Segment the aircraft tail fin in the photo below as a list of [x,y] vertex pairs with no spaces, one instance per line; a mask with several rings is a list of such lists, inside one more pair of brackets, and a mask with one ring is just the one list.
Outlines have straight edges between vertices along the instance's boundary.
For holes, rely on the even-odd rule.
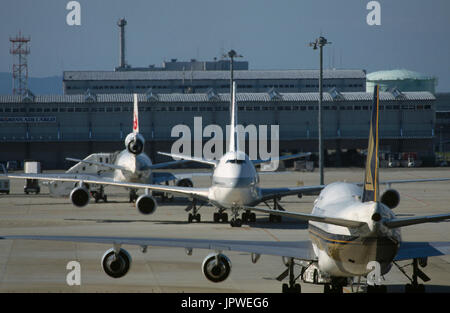
[[138,110],[138,96],[135,92],[135,94],[133,94],[134,98],[134,102],[133,117],[133,133],[139,133],[139,127]]
[[229,151],[231,152],[235,152],[239,151],[239,146],[237,130],[237,115],[236,94],[236,84],[237,83],[233,82],[232,89],[232,98],[230,104],[230,116],[231,114],[230,132]]
[[373,201],[378,201],[379,197],[379,160],[378,156],[379,144],[379,85],[375,85],[374,89],[370,127],[367,156],[365,172],[363,195],[362,202]]

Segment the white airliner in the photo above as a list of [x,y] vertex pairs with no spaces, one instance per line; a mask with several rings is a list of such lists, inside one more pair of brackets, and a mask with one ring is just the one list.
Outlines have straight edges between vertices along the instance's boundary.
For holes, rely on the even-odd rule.
[[162,164],[171,164],[179,162],[193,161],[213,165],[212,186],[208,188],[192,188],[192,182],[183,177],[180,181],[185,185],[169,186],[150,184],[142,181],[150,178],[150,170],[154,167],[147,156],[142,153],[144,140],[138,132],[137,123],[137,102],[135,94],[135,115],[134,132],[128,135],[125,141],[127,149],[123,151],[114,165],[90,161],[76,160],[90,164],[105,166],[116,169],[113,179],[101,178],[81,175],[77,177],[38,174],[7,175],[12,178],[29,178],[58,181],[68,181],[78,185],[71,193],[70,197],[75,205],[82,206],[86,204],[89,198],[86,186],[91,185],[109,185],[120,186],[132,189],[145,189],[147,193],[137,199],[136,206],[142,214],[152,214],[156,209],[157,203],[151,195],[149,191],[181,195],[194,200],[187,210],[192,210],[188,218],[189,222],[201,220],[197,200],[208,202],[218,208],[219,212],[214,214],[214,222],[228,222],[228,214],[223,211],[230,209],[233,216],[230,222],[232,226],[241,226],[243,222],[254,222],[256,218],[255,214],[246,209],[240,220],[239,213],[247,206],[253,206],[261,202],[274,201],[274,209],[284,210],[277,202],[280,197],[289,195],[315,192],[319,192],[324,186],[280,188],[260,188],[259,183],[259,176],[254,166],[272,161],[298,158],[310,155],[310,153],[303,153],[264,160],[251,160],[244,152],[240,151],[238,145],[236,94],[234,82],[231,106],[231,122],[229,151],[218,161],[179,155],[170,155],[186,159]]
[[[222,282],[231,274],[231,261],[221,252],[226,251],[235,251],[251,253],[251,261],[256,264],[261,254],[282,256],[287,268],[277,279],[282,280],[289,275],[289,284],[283,284],[282,292],[301,292],[301,285],[295,282],[300,278],[304,282],[324,285],[324,292],[340,292],[356,277],[363,278],[377,269],[379,275],[385,275],[400,260],[413,260],[413,270],[410,284],[406,285],[406,291],[424,291],[424,286],[418,283],[418,278],[428,282],[428,276],[418,267],[426,265],[428,257],[450,254],[450,242],[402,242],[400,231],[402,227],[416,224],[441,221],[450,219],[450,214],[433,215],[417,217],[399,218],[392,212],[393,205],[398,203],[397,192],[379,196],[378,131],[378,99],[379,87],[375,86],[365,179],[363,185],[338,182],[326,186],[321,192],[315,203],[311,214],[305,214],[248,207],[249,210],[292,217],[309,222],[310,241],[285,241],[280,242],[229,240],[158,238],[63,236],[0,236],[0,239],[12,240],[17,239],[46,240],[111,244],[112,248],[106,251],[101,260],[102,266],[107,275],[116,278],[126,275],[131,266],[132,260],[130,254],[120,246],[125,245],[139,245],[145,253],[147,246],[177,247],[184,248],[189,256],[193,249],[206,249],[215,251],[205,257],[201,268],[205,277],[212,282]],[[368,286],[367,291],[386,291],[386,286],[377,285],[375,278],[374,285]],[[301,267],[300,275],[294,275],[294,264]]]
[[[163,154],[194,162],[198,162],[214,166],[212,177],[212,185],[208,188],[198,188],[179,186],[168,186],[142,183],[136,181],[135,177],[127,177],[128,180],[116,180],[94,179],[88,177],[76,178],[51,176],[47,179],[44,175],[28,174],[20,177],[68,181],[75,182],[80,186],[73,190],[71,196],[72,202],[82,204],[88,200],[85,184],[112,185],[135,189],[145,189],[146,193],[138,198],[135,205],[142,214],[151,214],[155,212],[157,203],[151,195],[150,191],[174,194],[193,199],[192,204],[185,210],[194,212],[188,214],[188,221],[200,221],[199,207],[197,205],[198,200],[207,202],[218,208],[218,212],[214,213],[213,218],[214,222],[228,222],[228,215],[224,210],[230,210],[232,215],[230,223],[234,227],[239,227],[244,223],[256,221],[256,215],[247,207],[252,207],[260,203],[264,203],[274,211],[284,211],[278,202],[281,197],[292,195],[318,194],[326,185],[293,187],[261,188],[259,184],[259,175],[254,166],[275,160],[285,160],[310,155],[310,153],[304,153],[265,160],[250,160],[246,153],[239,149],[237,122],[236,86],[233,81],[233,91],[230,106],[231,119],[230,128],[230,136],[228,152],[218,160],[209,160],[177,154]],[[450,180],[450,177],[440,179],[407,180],[387,181],[382,183],[388,184],[423,181]],[[397,191],[390,190],[383,196],[393,202],[398,196]],[[128,146],[135,145],[134,133],[127,137],[126,144],[128,149],[137,149]],[[276,214],[269,214],[269,221],[281,221],[281,216]],[[127,161],[136,159],[132,153],[124,152]],[[117,167],[120,172],[123,166],[120,162]],[[269,200],[273,200],[273,206],[268,205]],[[242,211],[242,220],[238,214]]]
[[[138,103],[138,95],[134,93],[133,126],[133,131],[126,136],[125,143],[125,149],[116,154],[92,154],[83,160],[71,158],[66,158],[66,160],[79,162],[65,173],[59,174],[34,174],[35,179],[41,179],[50,181],[48,185],[50,193],[55,196],[65,196],[69,195],[73,204],[79,207],[87,205],[89,201],[89,192],[93,195],[96,200],[103,199],[106,203],[106,198],[102,182],[126,182],[150,184],[168,183],[173,180],[176,186],[193,186],[191,178],[196,173],[177,174],[158,172],[154,172],[151,170],[164,168],[181,163],[186,161],[175,161],[153,164],[150,159],[144,151],[145,138],[139,132]],[[30,174],[8,174],[8,178],[29,178]],[[130,202],[137,199],[136,189],[130,188]],[[99,183],[83,184],[77,183],[84,180],[97,181]],[[159,194],[164,197],[163,193]]]

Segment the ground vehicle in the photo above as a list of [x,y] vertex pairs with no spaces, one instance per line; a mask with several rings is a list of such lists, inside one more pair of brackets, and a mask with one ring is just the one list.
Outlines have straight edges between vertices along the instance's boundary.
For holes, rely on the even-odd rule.
[[[26,185],[24,186],[24,190],[25,194],[30,194],[28,193],[33,192],[39,195],[40,189],[39,183],[37,179],[27,179],[26,181]],[[24,164],[24,172],[27,173],[41,173],[41,166],[40,162],[34,161],[25,161]]]
[[10,192],[10,183],[9,179],[0,179],[0,193],[4,193],[9,194]]

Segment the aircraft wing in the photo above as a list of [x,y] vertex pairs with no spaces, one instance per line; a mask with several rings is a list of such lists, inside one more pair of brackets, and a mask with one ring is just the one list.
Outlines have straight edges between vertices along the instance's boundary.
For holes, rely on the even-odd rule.
[[279,215],[280,216],[284,216],[301,220],[306,221],[312,221],[330,224],[352,228],[358,228],[367,224],[364,222],[346,219],[331,217],[317,215],[301,213],[282,211],[270,209],[257,208],[253,207],[246,207],[246,209],[263,213]]
[[158,184],[161,183],[168,181],[187,179],[190,179],[194,177],[205,176],[212,176],[212,172],[188,172],[184,173],[184,172],[180,173],[160,172],[154,172],[152,173],[153,177],[153,182]]
[[[326,185],[318,185],[314,186],[309,186],[277,188],[261,188],[263,196],[263,201],[272,199],[276,196],[282,197],[285,196],[298,194],[309,195],[318,195],[322,189],[326,188]],[[386,184],[390,186],[391,184],[404,183],[427,182],[450,181],[450,178],[433,178],[429,179],[421,179],[399,180],[393,180],[383,181],[379,184]],[[355,183],[359,186],[362,186],[362,183]],[[257,173],[261,174],[264,172],[259,172]]]
[[77,177],[71,177],[66,174],[8,174],[6,175],[0,175],[0,177],[15,178],[35,179],[51,181],[67,181],[90,184],[114,186],[137,189],[146,189],[154,191],[166,192],[174,194],[184,195],[185,196],[208,201],[209,188],[200,188],[184,187],[149,184],[126,182],[119,182],[111,179],[85,174],[77,174]]
[[188,155],[170,153],[160,152],[158,150],[158,154],[164,155],[167,156],[174,158],[178,158],[184,160],[189,161],[216,166],[218,163],[218,161],[214,160],[207,160],[202,158],[187,156]]
[[[388,185],[402,183],[407,183],[426,182],[433,182],[446,181],[450,181],[450,178],[431,178],[429,179],[416,179],[398,180],[394,180],[380,181],[379,184],[383,184]],[[360,183],[357,183],[357,185],[361,186],[364,184]]]
[[399,249],[395,258],[396,261],[418,258],[430,257],[434,256],[449,255],[450,253],[450,242],[401,242]]
[[46,174],[24,173],[22,174],[8,174],[0,175],[0,177],[3,177],[17,179],[34,179],[48,181],[57,181],[78,182],[82,181],[84,182],[88,180],[93,184],[97,183],[93,181],[98,181],[98,184],[108,184],[114,182],[113,178],[105,177],[101,177],[98,175],[92,174],[88,174],[76,173],[78,174],[70,173]]
[[284,197],[284,196],[301,194],[310,195],[317,195],[327,185],[317,185],[315,186],[307,186],[291,187],[269,188],[261,188],[262,196],[262,201],[270,200],[276,197]]
[[297,258],[304,260],[316,260],[310,241],[287,241],[283,242],[271,241],[251,241],[229,240],[195,239],[176,238],[136,237],[99,237],[77,236],[39,236],[33,235],[15,236],[0,236],[0,240],[14,240],[18,239],[27,240],[37,240],[60,241],[88,243],[94,243],[120,245],[132,245],[144,247],[150,246],[167,247],[174,247],[190,249],[205,249],[219,251],[233,251],[259,254],[280,256]]
[[99,162],[87,160],[83,160],[74,158],[66,158],[66,160],[75,162],[84,163],[91,165],[95,165],[113,169],[116,169],[124,171],[129,171],[128,169],[122,166],[117,165],[109,163]]
[[160,163],[152,164],[150,167],[152,170],[155,169],[167,168],[168,167],[181,164],[183,163],[190,162],[190,160],[177,160],[175,161],[164,162]]
[[294,159],[305,157],[311,155],[311,152],[306,152],[308,153],[302,153],[290,155],[287,155],[275,158],[272,158],[264,160],[252,160],[252,163],[255,165],[259,165],[263,163],[267,163],[273,161],[280,161]]

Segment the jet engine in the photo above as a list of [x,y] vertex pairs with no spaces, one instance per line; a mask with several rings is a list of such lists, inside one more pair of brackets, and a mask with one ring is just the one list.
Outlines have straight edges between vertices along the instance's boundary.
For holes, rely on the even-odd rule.
[[176,183],[177,186],[184,187],[193,187],[193,183],[191,179],[185,178],[184,179],[178,180]]
[[155,199],[152,196],[148,195],[142,195],[137,199],[136,204],[136,206],[140,213],[147,215],[152,214],[154,213],[157,207],[157,203]]
[[388,189],[382,194],[381,199],[381,203],[385,204],[387,206],[391,209],[397,207],[400,201],[400,197],[399,192],[393,189]]
[[117,254],[113,248],[107,250],[102,257],[101,262],[102,267],[106,274],[111,277],[115,278],[119,278],[125,276],[131,267],[132,259],[129,253],[125,250],[121,248]]
[[204,260],[202,264],[202,271],[204,275],[209,281],[214,282],[221,282],[227,279],[231,271],[231,261],[224,255],[222,254],[210,253]]
[[125,145],[128,151],[133,154],[137,155],[143,152],[144,148],[145,140],[143,136],[141,134],[137,133],[131,133],[126,137],[125,141]]
[[86,206],[89,202],[90,197],[88,189],[85,185],[81,187],[77,187],[72,190],[70,194],[70,197],[72,204],[78,207],[82,207]]

